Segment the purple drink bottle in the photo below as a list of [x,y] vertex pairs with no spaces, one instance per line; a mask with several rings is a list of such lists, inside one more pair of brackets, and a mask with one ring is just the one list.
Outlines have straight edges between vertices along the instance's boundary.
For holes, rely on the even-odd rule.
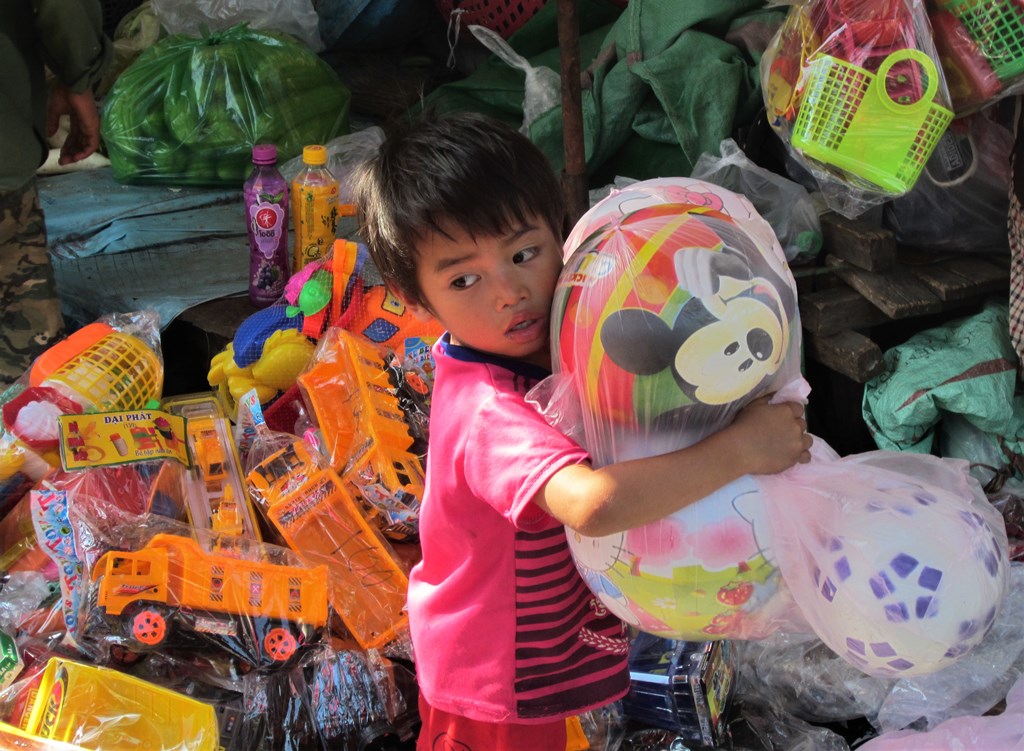
[[252,151],[253,170],[244,185],[243,194],[247,217],[248,235],[250,246],[249,299],[255,307],[266,307],[278,300],[283,293],[291,268],[288,249],[288,223],[289,185],[276,167],[276,147],[272,144],[257,144]]

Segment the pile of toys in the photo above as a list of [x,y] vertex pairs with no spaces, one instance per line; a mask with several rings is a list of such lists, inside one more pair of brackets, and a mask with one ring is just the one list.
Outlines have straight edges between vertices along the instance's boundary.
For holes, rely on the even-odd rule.
[[[329,255],[294,277],[280,302],[253,314],[211,364],[208,392],[165,396],[157,315],[146,311],[104,316],[49,348],[0,399],[0,746],[32,749],[346,750],[412,748],[418,720],[415,679],[405,606],[409,567],[419,558],[418,525],[433,368],[429,349],[441,331],[411,318],[375,277],[364,248],[340,239]],[[567,721],[569,749],[614,747],[632,720],[710,744],[720,740],[733,688],[734,661],[725,642],[688,642],[655,637],[637,642],[631,701]]]
[[340,240],[335,251],[291,286],[295,294],[249,320],[212,368],[210,392],[165,396],[157,316],[146,311],[105,316],[49,348],[0,398],[0,563],[0,746],[22,748],[145,749],[398,749],[411,740],[417,715],[414,674],[405,611],[408,567],[416,560],[430,387],[429,348],[438,332],[415,326],[392,301],[376,312],[365,302],[378,290],[357,269],[366,251]]
[[793,4],[760,65],[764,100],[770,124],[786,145],[791,159],[817,182],[831,209],[852,217],[912,190],[953,119],[971,115],[999,99],[1019,94],[1024,83],[1024,8],[1011,0],[805,0]]

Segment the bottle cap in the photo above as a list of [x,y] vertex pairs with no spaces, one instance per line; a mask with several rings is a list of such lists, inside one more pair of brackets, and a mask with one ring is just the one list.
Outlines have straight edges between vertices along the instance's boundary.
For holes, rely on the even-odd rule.
[[303,152],[303,161],[307,164],[315,166],[324,165],[327,163],[327,151],[325,147],[321,145],[309,145],[304,147]]
[[276,146],[273,144],[256,144],[252,150],[252,160],[254,164],[266,165],[275,163],[277,158]]

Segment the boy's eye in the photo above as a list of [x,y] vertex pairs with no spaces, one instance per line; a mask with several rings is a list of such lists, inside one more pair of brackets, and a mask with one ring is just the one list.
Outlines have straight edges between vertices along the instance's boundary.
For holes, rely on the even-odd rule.
[[524,263],[537,255],[540,252],[538,247],[530,247],[517,251],[513,257],[513,263],[518,264]]
[[457,289],[465,289],[473,285],[479,278],[475,275],[464,275],[451,280],[451,286]]

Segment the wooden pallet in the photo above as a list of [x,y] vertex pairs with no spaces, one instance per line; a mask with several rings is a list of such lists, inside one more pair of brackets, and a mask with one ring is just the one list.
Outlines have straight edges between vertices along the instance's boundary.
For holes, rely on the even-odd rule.
[[1009,255],[936,253],[898,245],[890,231],[832,213],[822,216],[824,243],[821,262],[811,269],[793,269],[798,282],[800,311],[807,357],[862,384],[883,371],[882,349],[871,336],[873,330],[897,321],[932,320],[937,317],[971,313],[991,294],[1007,291],[1009,282]]

